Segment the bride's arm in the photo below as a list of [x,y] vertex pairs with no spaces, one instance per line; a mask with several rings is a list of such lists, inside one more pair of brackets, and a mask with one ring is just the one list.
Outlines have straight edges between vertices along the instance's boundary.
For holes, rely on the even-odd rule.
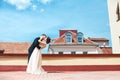
[[45,42],[41,42],[41,44],[40,42],[41,48],[45,48],[46,47],[46,43]]

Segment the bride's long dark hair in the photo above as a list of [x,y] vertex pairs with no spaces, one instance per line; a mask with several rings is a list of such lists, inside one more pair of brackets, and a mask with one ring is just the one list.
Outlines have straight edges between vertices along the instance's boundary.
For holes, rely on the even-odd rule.
[[46,43],[49,44],[51,42],[51,38],[49,37],[47,37]]

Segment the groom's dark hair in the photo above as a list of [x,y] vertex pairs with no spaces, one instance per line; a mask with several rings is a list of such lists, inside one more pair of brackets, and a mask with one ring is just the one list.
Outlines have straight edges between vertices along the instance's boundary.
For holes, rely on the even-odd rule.
[[46,42],[47,44],[51,42],[51,38],[49,37],[48,36]]
[[42,34],[42,36],[46,36],[47,38],[46,34]]

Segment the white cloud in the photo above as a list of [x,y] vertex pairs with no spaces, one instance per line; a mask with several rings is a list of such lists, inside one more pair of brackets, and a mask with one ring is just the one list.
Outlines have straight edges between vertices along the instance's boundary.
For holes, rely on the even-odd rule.
[[32,5],[32,10],[36,11],[35,10],[37,9],[37,6],[36,5]]
[[47,4],[52,2],[52,0],[37,0],[40,2],[44,4]]
[[31,0],[3,0],[6,2],[14,6],[17,6],[15,7],[19,10],[23,10],[27,8],[31,5]]
[[42,8],[41,10],[40,8],[40,12],[44,12],[46,10]]
[[[34,4],[34,0],[2,0],[5,2],[16,7],[17,10],[24,10],[28,8],[32,8],[32,10],[35,10],[39,8],[37,4]],[[45,4],[46,5],[52,2],[54,0],[38,0],[36,1],[42,4]],[[40,9],[40,12],[44,12],[44,9]]]

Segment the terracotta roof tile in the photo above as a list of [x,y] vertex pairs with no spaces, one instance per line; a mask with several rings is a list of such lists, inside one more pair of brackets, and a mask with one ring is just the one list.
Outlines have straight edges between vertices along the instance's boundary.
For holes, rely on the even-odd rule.
[[87,38],[93,41],[110,41],[108,39],[104,38]]
[[88,39],[85,39],[84,37],[84,44],[94,44],[94,42]]
[[32,44],[29,42],[0,42],[0,50],[5,50],[4,53],[7,54],[5,53],[10,54],[12,53],[13,54],[27,54],[28,52],[28,47]]
[[101,47],[103,53],[106,54],[112,54],[112,48],[110,47]]
[[[61,38],[58,38],[54,39],[54,44],[66,44],[65,39],[64,40],[65,34],[68,32],[64,33],[64,34],[59,37]],[[78,44],[77,40],[76,39],[76,33],[71,31],[67,31],[70,32],[72,35],[72,43],[74,44]],[[94,44],[94,42],[89,39],[84,38],[84,40],[83,44]]]
[[69,31],[73,32],[77,34],[77,30],[60,30],[59,33],[60,37],[64,34]]

